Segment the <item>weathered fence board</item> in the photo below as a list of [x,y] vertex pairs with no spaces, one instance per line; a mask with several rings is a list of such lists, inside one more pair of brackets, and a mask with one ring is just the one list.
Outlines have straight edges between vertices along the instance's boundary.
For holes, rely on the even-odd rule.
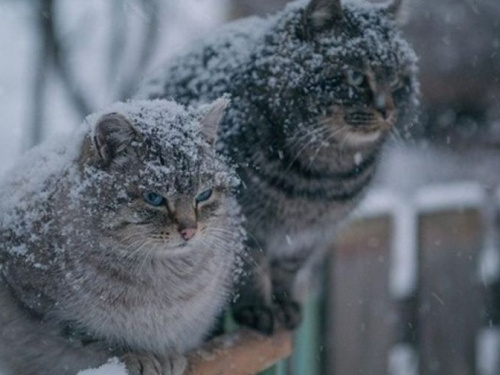
[[482,302],[477,275],[477,266],[478,256],[482,246],[482,230],[480,216],[477,210],[452,211],[431,213],[420,216],[419,225],[419,244],[421,260],[420,297],[419,317],[420,323],[419,341],[421,374],[438,375],[446,374],[461,375],[475,375],[475,366],[474,356],[476,335],[481,325],[481,310]]
[[336,375],[387,374],[387,353],[392,344],[393,334],[391,327],[394,320],[388,286],[390,246],[392,222],[389,216],[358,220],[342,231],[337,243],[337,247],[331,272],[330,291],[331,328],[332,346],[330,373]]

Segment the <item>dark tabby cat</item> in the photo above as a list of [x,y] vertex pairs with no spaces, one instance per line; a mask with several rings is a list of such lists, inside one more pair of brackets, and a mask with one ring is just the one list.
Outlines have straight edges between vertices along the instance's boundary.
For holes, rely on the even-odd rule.
[[87,118],[93,130],[85,126],[72,138],[46,145],[32,151],[8,178],[0,189],[0,366],[4,374],[29,375],[67,374],[74,375],[80,370],[104,364],[110,356],[121,356],[130,374],[159,375],[184,373],[183,353],[200,344],[228,299],[237,253],[244,247],[238,205],[230,193],[238,180],[214,149],[213,144],[218,123],[228,100],[220,100],[204,110],[188,111],[175,103],[159,100],[115,104],[108,111]]
[[233,97],[232,105],[222,123],[220,147],[238,163],[240,177],[245,181],[239,199],[247,219],[246,228],[253,239],[249,238],[247,246],[259,265],[251,270],[235,307],[235,317],[239,322],[270,333],[278,324],[293,329],[299,324],[303,282],[329,245],[339,224],[359,201],[372,177],[381,147],[392,131],[399,132],[410,126],[415,119],[417,103],[416,57],[398,31],[397,23],[400,1],[379,5],[349,3],[342,6],[339,0],[313,0],[307,4],[302,1],[290,4],[283,12],[268,18],[252,18],[229,24],[218,33],[204,40],[184,55],[172,60],[163,71],[144,85],[138,96],[172,98],[187,105],[207,101],[227,92]]

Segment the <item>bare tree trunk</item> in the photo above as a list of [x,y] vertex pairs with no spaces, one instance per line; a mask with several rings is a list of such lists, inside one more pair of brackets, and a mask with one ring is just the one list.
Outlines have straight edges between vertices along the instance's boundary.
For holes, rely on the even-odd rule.
[[44,127],[46,96],[46,90],[47,76],[50,71],[50,57],[47,52],[47,47],[49,36],[45,27],[46,21],[45,19],[51,11],[47,8],[50,4],[46,1],[40,1],[37,5],[35,12],[36,22],[35,29],[38,33],[38,49],[36,53],[34,64],[34,71],[32,97],[29,121],[26,133],[27,133],[23,147],[30,148],[41,142],[43,135]]
[[127,35],[127,31],[123,0],[112,0],[109,4],[111,15],[110,21],[111,27],[109,38],[109,47],[108,49],[109,53],[107,61],[108,62],[107,67],[106,76],[108,87],[115,87],[119,76],[119,67],[123,65],[124,55],[128,40]]
[[137,55],[138,57],[136,64],[126,75],[126,79],[118,92],[118,99],[126,99],[130,97],[137,87],[147,67],[153,56],[158,43],[160,24],[161,7],[162,3],[161,0],[142,0],[141,5],[147,17],[147,22],[141,44],[142,48]]
[[55,26],[55,19],[56,15],[55,8],[55,0],[41,0],[45,3],[44,7],[48,10],[47,17],[44,17],[45,22],[44,27],[49,38],[47,40],[47,50],[50,54],[54,65],[60,77],[68,95],[79,115],[83,117],[92,112],[93,106],[91,105],[89,100],[81,90],[73,74],[68,61],[68,54],[64,51],[64,47],[59,38]]

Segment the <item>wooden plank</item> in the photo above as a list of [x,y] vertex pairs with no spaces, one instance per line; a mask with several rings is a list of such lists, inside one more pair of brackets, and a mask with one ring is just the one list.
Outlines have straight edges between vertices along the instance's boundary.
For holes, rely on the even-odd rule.
[[353,375],[358,374],[387,375],[387,359],[389,350],[393,342],[392,324],[394,320],[394,312],[392,308],[388,285],[389,279],[391,233],[393,225],[388,215],[355,221],[343,230],[338,239],[334,260],[332,264],[329,299],[329,305],[331,324],[328,330],[332,340],[329,373],[337,375]]
[[193,352],[188,355],[188,366],[187,375],[252,375],[268,368],[279,361],[290,356],[292,349],[292,336],[290,332],[281,331],[272,336],[264,336],[249,330],[242,329],[234,333],[218,337],[207,343],[200,349]]
[[473,208],[464,210],[451,210],[439,212],[429,212],[419,218],[419,241],[421,256],[421,268],[420,309],[419,313],[420,331],[421,375],[475,375],[475,339],[481,323],[481,307],[482,301],[480,288],[477,281],[477,260],[482,244],[482,232],[481,217],[479,211]]

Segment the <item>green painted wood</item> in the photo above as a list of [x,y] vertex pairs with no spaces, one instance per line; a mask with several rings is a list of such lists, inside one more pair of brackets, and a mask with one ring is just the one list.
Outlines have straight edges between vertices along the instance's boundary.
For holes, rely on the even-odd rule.
[[276,367],[278,366],[274,366],[265,371],[260,373],[260,375],[277,375],[276,371]]
[[301,327],[295,335],[294,340],[294,351],[291,358],[280,362],[276,365],[260,374],[261,375],[321,375],[321,360],[320,352],[323,345],[322,340],[322,335],[320,331],[322,326],[321,321],[322,302],[318,293],[312,293],[305,304],[304,319]]
[[294,353],[292,357],[292,374],[299,375],[303,374],[314,375],[320,375],[321,371],[321,359],[320,352],[322,348],[321,335],[320,330],[322,325],[321,318],[322,304],[320,298],[320,294],[312,292],[306,302],[304,312],[304,320],[294,338]]
[[237,323],[233,319],[231,311],[228,310],[224,316],[223,323],[224,328],[223,329],[225,333],[229,333],[234,332],[239,328]]

